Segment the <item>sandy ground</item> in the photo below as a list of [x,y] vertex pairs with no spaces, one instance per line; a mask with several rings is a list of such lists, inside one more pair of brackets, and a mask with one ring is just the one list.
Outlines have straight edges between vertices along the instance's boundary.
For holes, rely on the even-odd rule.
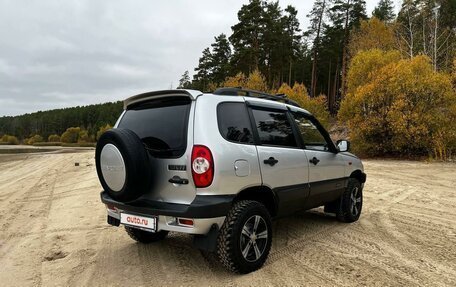
[[153,245],[141,245],[132,241],[122,229],[108,226],[104,207],[99,200],[100,186],[95,172],[93,152],[24,155],[0,155],[0,286],[65,286],[69,285],[106,286],[179,286],[183,285],[202,286],[303,286],[307,285],[328,286],[426,286],[456,286],[456,164],[391,161],[364,161],[368,179],[364,192],[365,203],[361,220],[353,224],[338,223],[332,217],[324,215],[320,209],[304,212],[274,222],[273,247],[268,260],[262,270],[246,275],[234,275],[224,270],[213,258],[205,256],[191,246],[191,236],[171,233],[167,240]]

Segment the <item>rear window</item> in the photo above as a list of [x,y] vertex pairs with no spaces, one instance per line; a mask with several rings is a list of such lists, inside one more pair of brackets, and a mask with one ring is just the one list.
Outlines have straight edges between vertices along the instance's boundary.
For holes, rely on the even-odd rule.
[[260,110],[254,109],[252,110],[259,136],[261,144],[268,145],[277,146],[292,147],[296,147],[297,145],[290,122],[285,112],[277,111]]
[[253,144],[253,138],[251,126],[249,118],[246,107],[244,103],[220,103],[217,108],[218,124],[221,135],[227,140],[233,142],[238,143]]
[[161,157],[179,157],[183,155],[185,151],[187,143],[187,130],[191,100],[186,98],[178,97],[180,98],[169,98],[142,103],[129,108],[125,113],[120,122],[118,127],[132,130],[140,137],[146,147],[154,156]]

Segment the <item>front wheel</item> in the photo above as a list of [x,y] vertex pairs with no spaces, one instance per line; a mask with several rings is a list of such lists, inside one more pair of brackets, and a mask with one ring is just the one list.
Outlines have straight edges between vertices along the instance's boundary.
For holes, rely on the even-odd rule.
[[246,200],[242,200],[234,204],[227,216],[218,236],[217,245],[217,254],[222,264],[230,270],[237,273],[249,273],[262,267],[268,256],[271,247],[272,239],[271,217],[264,205],[256,201]]
[[363,200],[363,196],[361,183],[357,179],[353,178],[349,178],[349,181],[346,189],[342,195],[340,201],[336,214],[339,221],[350,223],[358,220],[360,216],[362,208]]

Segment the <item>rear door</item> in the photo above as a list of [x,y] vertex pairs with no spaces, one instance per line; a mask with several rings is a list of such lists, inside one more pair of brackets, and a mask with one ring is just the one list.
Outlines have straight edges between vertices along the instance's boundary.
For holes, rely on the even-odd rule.
[[[193,144],[193,135],[192,131],[193,121],[194,100],[189,97],[183,96],[171,96],[155,98],[145,101],[133,104],[127,108],[119,122],[118,127],[132,130],[139,136],[150,155],[152,168],[152,185],[149,193],[143,196],[146,198],[159,201],[187,204],[192,202],[196,195],[196,190],[192,181],[192,177],[187,156],[187,151],[190,151]],[[178,184],[169,182],[169,180],[176,176],[187,181],[186,183]]]
[[342,155],[337,152],[329,136],[320,124],[313,117],[301,112],[291,112],[300,135],[305,152],[309,161],[309,172],[310,194],[305,206],[308,208],[320,206],[327,202],[337,199],[344,189],[346,180],[344,177],[345,171],[345,162]]
[[280,215],[302,209],[305,201],[309,193],[308,176],[308,160],[304,151],[298,147],[298,143],[291,123],[292,118],[289,115],[287,109],[276,109],[268,107],[255,106],[251,106],[250,111],[253,120],[254,134],[256,138],[258,155],[263,185],[270,187],[274,192],[278,198]]

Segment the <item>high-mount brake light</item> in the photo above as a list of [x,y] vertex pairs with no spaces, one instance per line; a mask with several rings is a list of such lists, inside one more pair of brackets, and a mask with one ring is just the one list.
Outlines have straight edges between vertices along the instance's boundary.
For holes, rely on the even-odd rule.
[[213,179],[214,173],[214,164],[212,155],[210,150],[206,146],[200,145],[193,146],[191,161],[192,163],[192,174],[194,182],[196,187],[201,188],[207,187],[211,185]]

